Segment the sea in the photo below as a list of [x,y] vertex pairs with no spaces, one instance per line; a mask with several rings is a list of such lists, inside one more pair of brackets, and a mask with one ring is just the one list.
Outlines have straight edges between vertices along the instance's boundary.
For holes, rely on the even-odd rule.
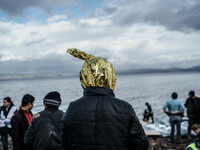
[[[125,75],[117,75],[116,86],[114,92],[116,97],[125,101],[126,101],[132,105],[139,119],[145,130],[156,130],[160,132],[163,136],[168,136],[170,131],[169,120],[168,116],[163,113],[163,106],[167,100],[171,99],[172,92],[178,92],[178,99],[184,103],[187,97],[190,90],[194,90],[197,97],[200,97],[200,73],[156,73],[154,74],[147,74]],[[68,107],[69,103],[83,96],[83,89],[81,86],[78,75],[77,77],[55,78],[38,79],[4,80],[0,80],[0,104],[3,105],[3,97],[9,96],[17,107],[18,108],[20,106],[22,97],[27,93],[33,95],[35,98],[34,106],[32,111],[36,113],[44,109],[43,104],[43,99],[45,95],[49,92],[53,91],[57,91],[61,94],[62,104],[60,107],[61,110],[66,111]],[[144,110],[146,109],[145,102],[148,102],[152,107],[154,115],[155,120],[155,124],[147,123],[142,121],[143,115]],[[186,135],[187,129],[187,121],[183,121],[182,126],[182,133]]]

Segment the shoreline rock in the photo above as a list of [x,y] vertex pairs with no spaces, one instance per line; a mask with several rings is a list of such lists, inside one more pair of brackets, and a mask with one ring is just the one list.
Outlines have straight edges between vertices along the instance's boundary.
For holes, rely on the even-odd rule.
[[[182,137],[181,140],[183,141],[179,144],[173,143],[175,144],[170,143],[169,141],[169,137],[153,136],[148,136],[149,142],[150,142],[150,146],[148,150],[182,150],[186,149],[187,146],[194,141],[197,137],[192,137],[191,141],[190,139],[189,141],[186,137]],[[13,149],[11,137],[9,135],[8,140],[8,144],[9,150],[12,150]],[[0,149],[3,149],[2,141],[0,139]]]

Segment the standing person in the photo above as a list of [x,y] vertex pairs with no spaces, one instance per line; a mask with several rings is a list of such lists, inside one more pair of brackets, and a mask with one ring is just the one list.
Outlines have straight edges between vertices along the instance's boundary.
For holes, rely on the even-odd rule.
[[[163,109],[166,114],[170,117],[170,123],[171,127],[170,142],[173,143],[174,143],[174,137],[175,127],[176,125],[177,132],[176,141],[178,145],[181,141],[181,122],[182,118],[185,108],[183,104],[180,100],[177,100],[178,94],[175,92],[173,92],[171,96],[172,98],[172,99],[167,101],[164,106]],[[167,108],[168,110],[168,111],[166,110]]]
[[189,145],[188,145],[186,150],[200,150],[200,125],[198,124],[193,124],[191,128],[197,135],[198,138],[192,143]]
[[29,94],[27,94],[23,96],[21,104],[21,108],[15,114],[11,119],[12,133],[12,138],[14,150],[32,150],[32,147],[26,146],[24,143],[24,135],[26,131],[27,130],[32,118],[32,114],[31,110],[33,107],[34,102],[35,98],[31,95]]
[[150,116],[153,124],[154,122],[153,113],[151,105],[147,102],[144,104],[147,106],[147,110],[146,108],[143,115],[143,121],[149,121]]
[[94,57],[76,49],[68,49],[68,53],[72,54],[72,55],[81,59],[86,60],[81,69],[80,74],[80,78],[81,84],[84,90],[83,97],[73,102],[71,102],[66,113],[64,115],[62,121],[62,136],[61,140],[66,150],[104,150],[113,149],[122,150],[129,149],[146,150],[149,146],[149,142],[139,121],[132,106],[128,103],[122,100],[115,98],[114,91],[116,79],[114,67],[107,59],[100,57]]
[[189,98],[186,99],[185,106],[187,109],[187,117],[189,118],[188,125],[188,135],[187,133],[188,139],[192,139],[191,136],[191,126],[196,123],[199,123],[199,117],[198,119],[199,114],[198,113],[196,113],[200,111],[197,109],[200,109],[200,108],[198,108],[196,107],[200,104],[198,104],[199,99],[195,96],[195,92],[194,91],[190,91],[189,94]]
[[25,134],[24,140],[24,144],[34,146],[34,150],[64,150],[60,141],[61,135],[61,120],[64,113],[63,111],[59,110],[59,106],[61,105],[61,100],[60,95],[56,90],[55,92],[51,92],[46,95],[43,100],[43,102],[45,109],[34,116],[28,129]]
[[1,106],[0,111],[0,129],[1,139],[3,144],[3,148],[4,150],[8,150],[8,133],[11,137],[11,128],[10,121],[12,117],[15,113],[17,110],[15,106],[10,97],[5,97],[3,100],[3,106]]

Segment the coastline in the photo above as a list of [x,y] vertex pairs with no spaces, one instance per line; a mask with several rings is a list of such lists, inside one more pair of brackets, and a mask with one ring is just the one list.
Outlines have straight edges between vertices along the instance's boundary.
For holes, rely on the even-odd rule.
[[[149,138],[150,145],[148,150],[181,150],[186,149],[187,146],[194,141],[197,137],[195,137],[193,136],[191,140],[189,140],[184,136],[180,139],[183,141],[179,144],[173,143],[175,144],[170,143],[169,141],[169,137],[165,137],[154,135],[156,136],[152,135],[148,136],[147,134],[148,140]],[[8,137],[8,144],[9,150],[12,150],[13,149],[12,142],[10,137]],[[3,149],[2,143],[0,139],[0,149]]]

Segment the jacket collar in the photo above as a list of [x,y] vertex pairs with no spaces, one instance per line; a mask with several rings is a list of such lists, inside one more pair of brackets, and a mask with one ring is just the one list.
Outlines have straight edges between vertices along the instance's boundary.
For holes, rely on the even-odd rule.
[[115,95],[113,91],[112,90],[112,89],[104,87],[86,87],[88,88],[84,88],[84,94],[83,92],[84,96],[111,96],[115,97]]

